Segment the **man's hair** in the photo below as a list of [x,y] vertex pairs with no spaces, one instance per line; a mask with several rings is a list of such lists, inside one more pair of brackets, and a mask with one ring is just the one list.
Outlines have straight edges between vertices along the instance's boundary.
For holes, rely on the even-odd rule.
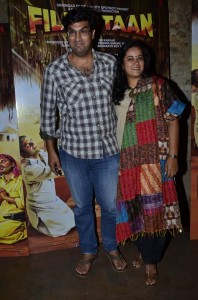
[[69,25],[71,25],[71,24],[84,21],[88,21],[89,24],[89,28],[92,30],[96,29],[97,23],[97,16],[96,11],[89,7],[83,7],[79,6],[79,7],[73,9],[66,14],[62,19],[62,23],[64,27],[64,30],[67,31]]
[[26,157],[26,151],[25,153],[23,142],[26,138],[26,137],[24,134],[23,136],[19,136],[19,140],[20,154],[22,157]]

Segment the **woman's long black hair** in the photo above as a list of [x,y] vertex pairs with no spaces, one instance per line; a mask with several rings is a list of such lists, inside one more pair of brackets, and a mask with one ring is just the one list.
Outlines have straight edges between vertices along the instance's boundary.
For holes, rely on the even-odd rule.
[[116,73],[113,90],[113,101],[115,104],[119,104],[119,102],[123,100],[125,91],[129,88],[126,76],[124,71],[123,70],[123,63],[127,50],[133,47],[138,47],[141,49],[144,60],[144,70],[142,74],[142,77],[148,77],[152,74],[151,67],[151,51],[147,45],[143,42],[140,40],[130,40],[122,45],[118,53],[117,62],[117,68]]

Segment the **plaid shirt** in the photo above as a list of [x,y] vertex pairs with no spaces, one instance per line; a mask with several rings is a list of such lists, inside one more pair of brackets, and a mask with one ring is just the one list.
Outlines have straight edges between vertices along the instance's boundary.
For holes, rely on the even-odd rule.
[[[79,158],[98,159],[118,153],[118,146],[116,136],[116,117],[112,101],[112,88],[115,72],[115,58],[109,54],[93,51],[94,57],[94,72],[89,76],[85,76],[78,70],[69,64],[66,53],[55,61],[48,65],[45,71],[43,81],[41,103],[41,123],[40,134],[43,139],[59,139],[59,144],[70,154]],[[59,112],[59,122],[57,117],[57,108]],[[57,123],[59,123],[59,128],[57,128]]]

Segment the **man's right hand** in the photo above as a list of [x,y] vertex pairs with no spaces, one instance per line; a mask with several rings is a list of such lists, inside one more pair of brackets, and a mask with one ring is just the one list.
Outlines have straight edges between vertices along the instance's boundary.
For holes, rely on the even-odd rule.
[[57,176],[60,175],[58,176],[62,175],[61,172],[61,166],[59,158],[57,153],[56,144],[56,140],[46,140],[46,146],[48,154],[48,163],[53,173]]
[[55,153],[52,154],[48,152],[48,163],[52,171],[56,176],[61,175],[62,175],[61,172],[61,168],[60,161],[57,154]]

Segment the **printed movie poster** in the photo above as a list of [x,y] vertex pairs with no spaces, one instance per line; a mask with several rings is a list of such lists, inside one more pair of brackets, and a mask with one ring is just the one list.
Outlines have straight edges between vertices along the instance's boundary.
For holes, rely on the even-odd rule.
[[10,38],[10,29],[8,23],[0,23],[0,55],[1,59],[0,64],[0,256],[8,256],[12,255],[17,256],[28,254],[26,217],[23,189],[23,181],[21,171],[20,159],[18,143],[18,127],[14,89]]
[[[100,51],[111,53],[116,56],[121,45],[132,38],[140,38],[149,44],[155,53],[157,70],[159,74],[169,77],[169,44],[168,21],[168,1],[162,0],[135,0],[131,1],[121,0],[110,0],[96,1],[92,0],[82,1],[58,1],[54,0],[48,1],[33,0],[29,1],[9,0],[9,15],[12,58],[11,67],[14,89],[9,90],[11,94],[7,99],[11,103],[7,104],[4,96],[5,105],[0,109],[4,119],[2,126],[2,117],[0,121],[0,126],[2,133],[9,130],[9,135],[0,134],[3,141],[1,152],[11,155],[19,163],[24,189],[24,197],[29,253],[42,252],[78,246],[78,236],[75,225],[73,209],[75,205],[66,182],[64,176],[54,176],[49,167],[47,153],[44,144],[39,135],[40,119],[40,95],[42,76],[44,69],[49,63],[67,52],[68,48],[66,33],[62,29],[61,18],[71,9],[80,5],[93,7],[101,14],[103,23],[98,23],[96,38],[94,48]],[[101,241],[100,226],[100,208],[95,200],[95,206],[98,234]],[[31,152],[36,153],[36,159],[31,157]]]

